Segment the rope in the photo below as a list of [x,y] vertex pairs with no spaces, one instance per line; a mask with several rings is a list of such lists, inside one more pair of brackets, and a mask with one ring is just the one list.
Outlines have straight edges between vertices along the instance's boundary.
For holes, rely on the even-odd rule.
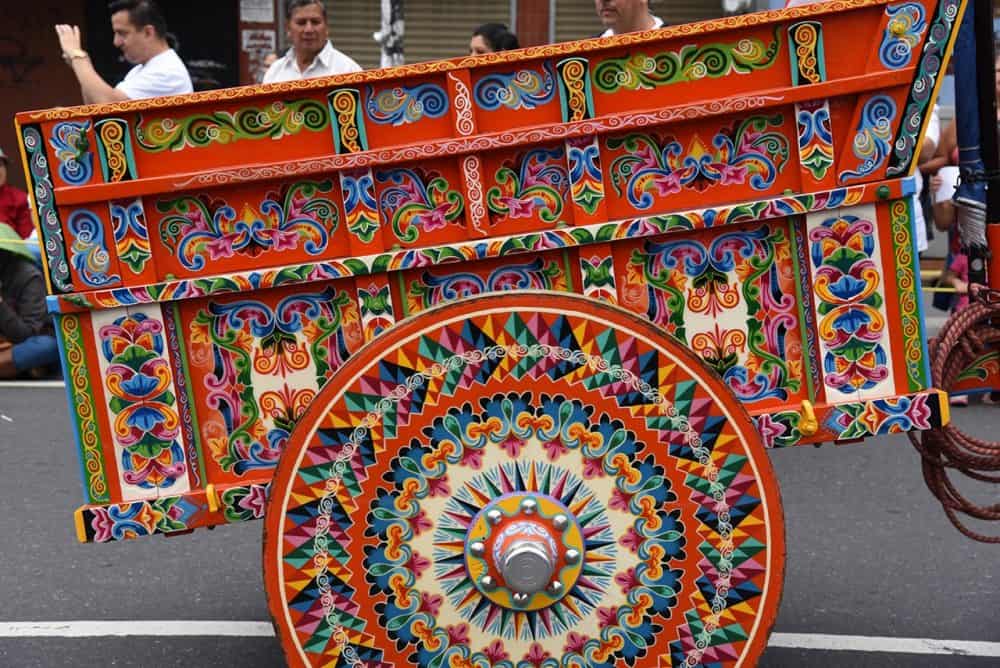
[[[1000,483],[1000,442],[990,442],[966,435],[952,423],[942,428],[907,434],[921,456],[925,483],[941,503],[948,518],[961,533],[979,542],[1000,544],[1000,536],[987,536],[967,528],[962,516],[983,520],[1000,521],[1000,504],[979,505],[971,501],[954,486],[949,473],[954,470],[979,482]],[[934,386],[948,391],[955,383],[957,378],[975,359],[988,352],[1000,349],[1000,329],[990,322],[1000,315],[1000,293],[974,284],[970,289],[970,305],[951,316],[938,337],[929,343]]]

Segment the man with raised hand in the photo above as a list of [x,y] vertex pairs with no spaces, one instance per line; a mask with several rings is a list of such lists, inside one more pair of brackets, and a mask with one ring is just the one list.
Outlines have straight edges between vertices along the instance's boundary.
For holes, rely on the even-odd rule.
[[80,27],[62,24],[55,26],[64,59],[73,70],[81,87],[84,104],[104,103],[189,93],[194,89],[187,69],[168,41],[166,23],[158,6],[151,0],[116,0],[109,5],[115,46],[122,51],[124,58],[134,66],[126,75],[123,81],[112,87],[96,71],[87,52],[81,48]]

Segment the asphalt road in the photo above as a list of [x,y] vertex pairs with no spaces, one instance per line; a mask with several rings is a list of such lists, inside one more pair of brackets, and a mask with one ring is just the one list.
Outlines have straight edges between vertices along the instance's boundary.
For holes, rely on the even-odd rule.
[[[917,455],[903,437],[891,437],[851,446],[791,449],[772,453],[786,512],[788,555],[784,593],[776,633],[837,634],[1000,642],[1000,547],[975,544],[954,531],[923,484]],[[0,622],[94,620],[215,620],[260,621],[269,619],[261,584],[260,523],[226,527],[176,538],[156,538],[102,546],[77,544],[70,515],[80,500],[78,465],[71,443],[63,389],[0,387]],[[123,666],[131,667],[214,666],[269,667],[282,665],[281,652],[272,638],[127,638],[0,639],[0,668]],[[811,666],[975,668],[998,665],[999,658],[781,649],[771,647],[760,664],[764,668]],[[957,411],[958,420],[980,434],[995,433],[1000,420],[1000,407],[975,406]],[[986,490],[995,500],[998,488]]]

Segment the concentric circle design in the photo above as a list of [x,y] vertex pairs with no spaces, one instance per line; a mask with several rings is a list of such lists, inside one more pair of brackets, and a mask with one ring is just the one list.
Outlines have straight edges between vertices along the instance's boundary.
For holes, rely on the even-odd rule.
[[676,343],[630,313],[574,296],[538,292],[485,296],[429,311],[390,330],[351,359],[315,400],[292,435],[274,481],[266,520],[265,577],[271,610],[291,665],[500,667],[733,665],[759,657],[778,606],[784,549],[780,505],[766,456],[747,414],[714,376]]

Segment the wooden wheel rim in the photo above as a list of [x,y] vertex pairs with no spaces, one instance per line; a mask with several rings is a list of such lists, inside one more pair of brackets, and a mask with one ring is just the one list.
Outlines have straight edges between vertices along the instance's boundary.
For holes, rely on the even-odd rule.
[[[293,432],[274,478],[265,522],[264,569],[269,608],[291,665],[451,666],[750,665],[760,656],[777,611],[783,577],[784,529],[778,488],[761,441],[743,407],[692,353],[639,317],[601,303],[565,294],[520,292],[482,297],[436,308],[400,324],[357,353],[316,398]],[[540,612],[514,611],[484,599],[461,573],[463,512],[471,518],[493,493],[525,492],[550,494],[587,517],[590,540],[581,591]]]

